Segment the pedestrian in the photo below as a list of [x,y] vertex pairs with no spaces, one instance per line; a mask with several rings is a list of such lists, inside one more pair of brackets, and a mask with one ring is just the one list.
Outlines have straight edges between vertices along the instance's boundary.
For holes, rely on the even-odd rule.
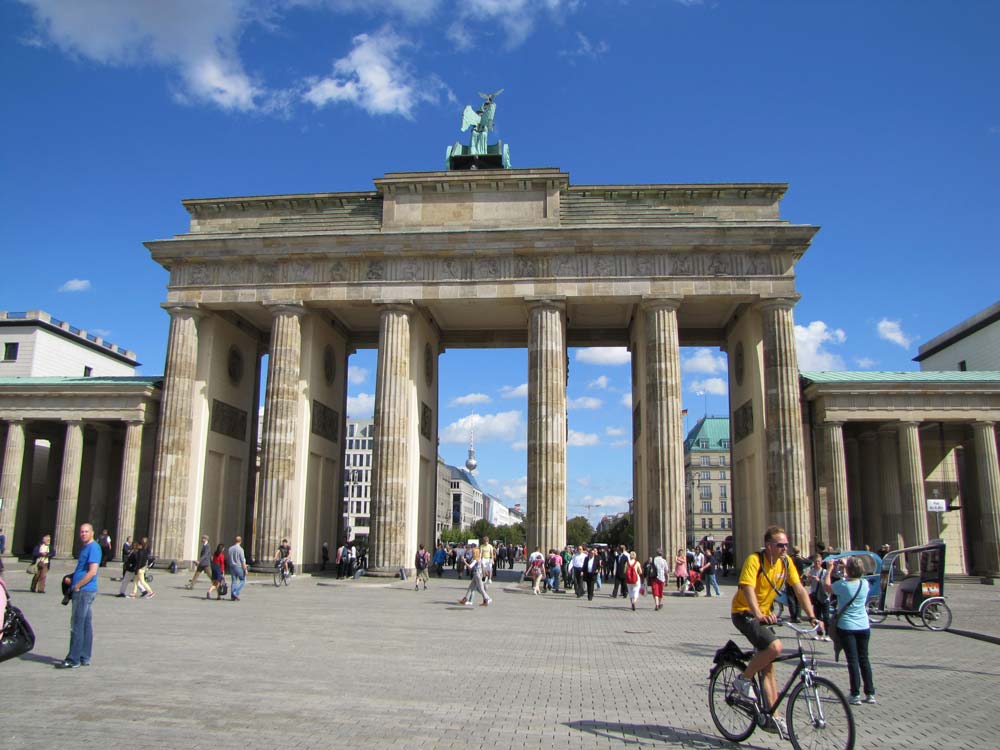
[[636,603],[640,594],[642,574],[642,565],[637,559],[636,552],[633,550],[629,552],[629,561],[626,567],[626,571],[625,578],[632,610],[636,612]]
[[495,549],[488,536],[484,536],[481,541],[480,550],[483,573],[484,584],[488,584],[492,583],[493,573],[493,566],[495,553]]
[[330,556],[329,545],[325,540],[322,544],[321,555],[321,571],[325,571],[328,564],[330,560]]
[[479,547],[472,548],[472,557],[471,562],[465,563],[469,568],[472,579],[467,590],[466,595],[458,602],[464,605],[469,606],[473,606],[475,593],[479,593],[483,599],[481,606],[487,606],[492,603],[492,599],[488,595],[483,585],[482,574],[482,567]]
[[[876,703],[874,680],[869,656],[870,624],[866,608],[869,586],[861,561],[855,557],[848,557],[846,563],[846,577],[832,583],[830,573],[834,564],[833,560],[826,562],[827,576],[822,580],[826,594],[837,596],[838,608],[831,623],[836,629],[839,643],[846,655],[849,673],[850,695],[848,702],[852,705]],[[863,683],[865,697],[863,701],[859,695]]]
[[687,567],[687,555],[684,549],[678,549],[674,561],[674,570],[675,582],[677,591],[686,591],[688,574]]
[[624,545],[619,545],[614,562],[613,572],[615,581],[611,597],[616,599],[619,595],[623,598],[627,597],[627,586],[625,578],[625,573],[629,560],[629,555]]
[[122,546],[122,579],[126,578],[126,563],[131,552],[133,544],[132,537],[128,536]]
[[561,575],[562,558],[554,548],[549,550],[548,556],[546,561],[548,578],[547,579],[547,589],[552,592],[556,593],[560,593],[559,583]]
[[207,577],[211,577],[211,565],[212,553],[209,544],[209,538],[206,534],[201,537],[201,545],[199,551],[199,556],[197,562],[197,566],[193,576],[186,585],[186,589],[193,589],[200,573],[204,572]]
[[121,580],[120,589],[117,596],[121,598],[134,598],[134,593],[129,593],[134,587],[138,563],[138,545],[129,545],[129,552],[126,557],[123,564],[123,574]]
[[597,553],[597,547],[591,547],[583,563],[581,570],[581,574],[586,587],[588,601],[592,601],[594,597],[595,585],[599,575],[600,562]]
[[575,593],[578,599],[583,596],[585,591],[583,573],[584,564],[588,556],[586,546],[580,545],[571,560],[572,577]]
[[0,556],[4,555],[6,550],[6,536],[2,528],[0,528]]
[[444,567],[448,557],[448,555],[444,548],[444,543],[438,542],[432,559],[433,571],[439,578],[443,578]]
[[135,598],[137,591],[141,592],[140,598],[154,598],[155,594],[148,582],[145,574],[150,562],[149,543],[147,537],[143,537],[135,546],[136,561],[135,566],[135,580],[133,584],[132,593],[130,598]]
[[36,545],[32,553],[33,563],[35,570],[30,586],[30,591],[44,594],[47,576],[50,565],[50,559],[54,553],[51,547],[51,535],[45,534],[38,545]]
[[234,539],[234,544],[229,547],[227,551],[226,562],[231,578],[231,584],[230,597],[232,601],[239,601],[241,592],[246,583],[247,567],[246,559],[244,551],[242,547],[242,537],[238,535]]
[[206,594],[206,599],[210,599],[211,592],[215,591],[217,595],[217,600],[221,600],[222,596],[222,588],[224,584],[226,549],[223,544],[218,544],[211,559],[211,572],[212,580],[210,588]]
[[544,558],[539,548],[535,548],[537,549],[529,555],[527,566],[526,575],[532,583],[533,595],[539,595],[542,580],[544,577]]
[[700,571],[705,581],[706,597],[711,597],[711,592],[714,587],[717,598],[722,596],[718,585],[716,572],[717,568],[717,554],[712,547],[707,547],[704,556],[704,563]]
[[61,664],[61,668],[70,669],[89,665],[92,657],[93,639],[92,608],[98,589],[98,570],[101,560],[101,546],[94,539],[94,531],[91,524],[85,523],[80,526],[79,535],[82,545],[73,574],[63,579],[72,594],[71,629],[69,652]]
[[415,558],[415,569],[416,573],[415,586],[415,590],[419,590],[421,582],[423,585],[423,589],[427,590],[428,570],[430,562],[430,556],[425,548],[425,544],[420,543]]
[[113,555],[112,550],[112,541],[107,529],[103,529],[99,538],[99,544],[102,554],[102,558],[100,563],[100,567],[106,567],[108,560],[112,559]]
[[661,549],[657,549],[653,561],[654,575],[651,582],[651,586],[654,603],[654,611],[659,611],[663,605],[663,594],[665,585],[669,575],[669,565],[664,557]]

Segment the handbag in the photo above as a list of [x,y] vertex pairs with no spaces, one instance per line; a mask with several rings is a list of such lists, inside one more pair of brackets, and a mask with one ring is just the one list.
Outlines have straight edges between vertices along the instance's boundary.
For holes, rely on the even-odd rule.
[[37,574],[37,567],[34,562],[27,567],[26,572],[29,575],[33,576]]
[[9,598],[4,612],[2,636],[0,634],[0,662],[15,658],[32,650],[35,644],[35,635],[30,625],[21,610],[11,604]]
[[228,591],[228,585],[224,579],[219,582],[218,589],[218,593],[220,597],[227,595]]

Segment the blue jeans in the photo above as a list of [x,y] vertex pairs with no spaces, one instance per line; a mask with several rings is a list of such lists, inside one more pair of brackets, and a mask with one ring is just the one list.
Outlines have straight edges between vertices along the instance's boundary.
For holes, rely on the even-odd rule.
[[231,586],[230,593],[232,597],[238,598],[242,590],[246,583],[246,579],[245,575],[233,573],[231,573]]
[[66,661],[85,664],[91,661],[93,641],[92,608],[97,591],[85,591],[73,592],[71,618],[71,634],[69,650]]
[[866,695],[875,695],[875,689],[869,655],[869,648],[870,630],[849,631],[838,628],[839,641],[846,656],[849,673],[850,692],[852,696],[859,696],[862,682]]
[[557,592],[559,591],[558,583],[559,585],[560,571],[558,567],[554,567],[550,569],[547,582],[550,590]]
[[711,590],[714,588],[717,597],[721,597],[720,589],[717,582],[717,578],[715,574],[706,574],[705,586],[706,588],[706,595],[711,597]]

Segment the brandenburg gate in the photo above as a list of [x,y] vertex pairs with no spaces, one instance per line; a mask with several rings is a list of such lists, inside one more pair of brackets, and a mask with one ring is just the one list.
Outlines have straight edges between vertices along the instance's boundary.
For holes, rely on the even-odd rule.
[[[808,549],[813,536],[803,452],[803,426],[793,327],[796,265],[818,228],[788,223],[778,212],[785,184],[685,184],[571,185],[569,175],[555,168],[392,173],[374,181],[373,191],[185,200],[191,219],[188,233],[146,244],[154,259],[170,272],[166,303],[170,329],[152,495],[150,538],[158,558],[194,560],[201,533],[220,540],[242,531],[252,558],[269,561],[282,537],[288,537],[302,562],[317,561],[322,541],[339,539],[348,357],[356,348],[378,347],[369,564],[375,572],[410,567],[419,542],[434,542],[439,354],[449,347],[528,347],[527,533],[529,547],[561,547],[565,544],[568,346],[628,347],[632,361],[633,487],[637,551],[678,549],[686,539],[679,346],[719,346],[728,353],[737,549],[755,549],[766,522],[784,525],[794,542]],[[265,393],[258,386],[264,354],[268,357]],[[263,421],[259,437],[257,413],[263,401]]]

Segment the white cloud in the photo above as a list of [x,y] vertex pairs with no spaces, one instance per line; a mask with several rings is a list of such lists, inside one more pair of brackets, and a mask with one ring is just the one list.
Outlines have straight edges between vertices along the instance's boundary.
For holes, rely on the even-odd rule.
[[527,475],[516,479],[503,482],[500,493],[503,498],[509,500],[522,502],[526,500],[527,492]]
[[862,369],[872,369],[877,363],[877,361],[871,358],[867,357],[859,357],[855,359],[856,366]]
[[463,444],[468,442],[470,432],[474,429],[477,443],[495,440],[511,442],[517,438],[520,431],[521,412],[517,410],[484,415],[476,414],[468,415],[450,424],[440,431],[439,437],[440,443],[456,443]]
[[576,32],[577,42],[577,47],[573,50],[562,50],[558,55],[568,58],[571,62],[575,59],[584,57],[592,59],[596,59],[608,52],[610,48],[608,44],[602,40],[592,41],[586,35],[581,32]]
[[573,447],[580,447],[597,445],[600,441],[598,435],[590,433],[584,433],[569,429],[567,440],[567,445]]
[[527,444],[526,440],[518,440],[511,444],[510,447],[512,450],[522,452],[527,450]]
[[368,378],[369,374],[369,370],[365,368],[354,366],[348,366],[348,379],[351,384],[359,385],[365,382]]
[[622,395],[621,400],[621,404],[631,409],[633,405],[632,400],[632,396],[631,392]]
[[371,115],[399,115],[411,120],[414,107],[421,102],[437,102],[442,91],[448,89],[438,78],[418,79],[409,65],[403,58],[403,51],[414,44],[386,26],[374,33],[357,35],[353,39],[353,48],[348,55],[335,61],[332,74],[323,78],[311,78],[306,81],[308,87],[302,98],[319,108],[338,103],[349,103],[360,107]]
[[457,7],[457,17],[447,30],[447,36],[460,50],[469,50],[476,42],[475,25],[480,25],[489,30],[499,27],[504,31],[506,38],[506,48],[513,49],[523,43],[534,30],[539,15],[546,13],[557,18],[569,12],[574,12],[579,5],[579,0],[464,0]]
[[794,329],[799,369],[807,371],[841,371],[846,369],[842,357],[825,349],[827,345],[836,345],[843,344],[846,340],[846,333],[841,329],[830,329],[824,321],[814,321],[805,326],[795,325]]
[[60,292],[74,292],[89,291],[91,288],[91,281],[84,279],[78,279],[74,278],[65,282],[58,290]]
[[609,385],[609,377],[602,375],[597,378],[589,383],[587,387],[590,388],[607,389]]
[[696,380],[692,381],[689,387],[689,391],[702,395],[708,393],[709,395],[724,396],[728,395],[728,386],[726,380],[719,378],[708,378],[701,380]]
[[90,332],[105,339],[111,336],[111,331],[107,329],[98,328],[96,329],[90,329]]
[[589,347],[576,350],[576,360],[583,363],[599,365],[618,365],[629,364],[631,361],[631,356],[626,347]]
[[506,385],[501,387],[500,391],[502,398],[508,399],[513,398],[523,398],[527,397],[528,391],[528,387],[527,383],[524,383],[515,387]]
[[626,430],[624,428],[610,427],[606,427],[605,430],[606,435],[613,437],[618,437],[626,435]]
[[356,396],[348,397],[347,402],[347,408],[348,416],[355,419],[368,418],[372,416],[374,411],[374,394],[361,393]]
[[632,445],[632,441],[625,439],[619,439],[611,442],[611,447],[628,447]]
[[491,399],[488,395],[480,393],[470,393],[456,398],[451,401],[451,405],[469,405],[490,403]]
[[576,479],[577,483],[582,486],[585,487],[589,486],[591,482],[591,476],[581,476]]
[[587,506],[605,508],[610,507],[617,507],[627,505],[628,498],[623,496],[608,495],[597,497],[587,495],[582,498],[582,502],[576,503],[574,507],[585,507]]
[[111,66],[134,67],[152,64],[174,71],[180,78],[180,101],[204,101],[227,110],[249,111],[258,107],[265,94],[244,70],[237,49],[239,39],[245,27],[253,21],[264,21],[268,11],[255,7],[246,0],[214,0],[208,3],[197,0],[174,0],[167,2],[152,0],[92,0],[82,3],[59,0],[23,0],[32,7],[39,37],[70,54]]
[[576,409],[599,409],[602,405],[602,401],[599,399],[591,397],[582,397],[574,399],[567,398],[567,409],[571,410]]
[[682,360],[681,365],[682,372],[692,374],[705,374],[710,375],[723,373],[727,372],[727,360],[723,355],[708,348],[697,348],[692,355]]
[[879,337],[883,339],[896,344],[905,349],[909,349],[915,338],[904,333],[901,326],[900,321],[883,318],[877,323],[877,332]]

